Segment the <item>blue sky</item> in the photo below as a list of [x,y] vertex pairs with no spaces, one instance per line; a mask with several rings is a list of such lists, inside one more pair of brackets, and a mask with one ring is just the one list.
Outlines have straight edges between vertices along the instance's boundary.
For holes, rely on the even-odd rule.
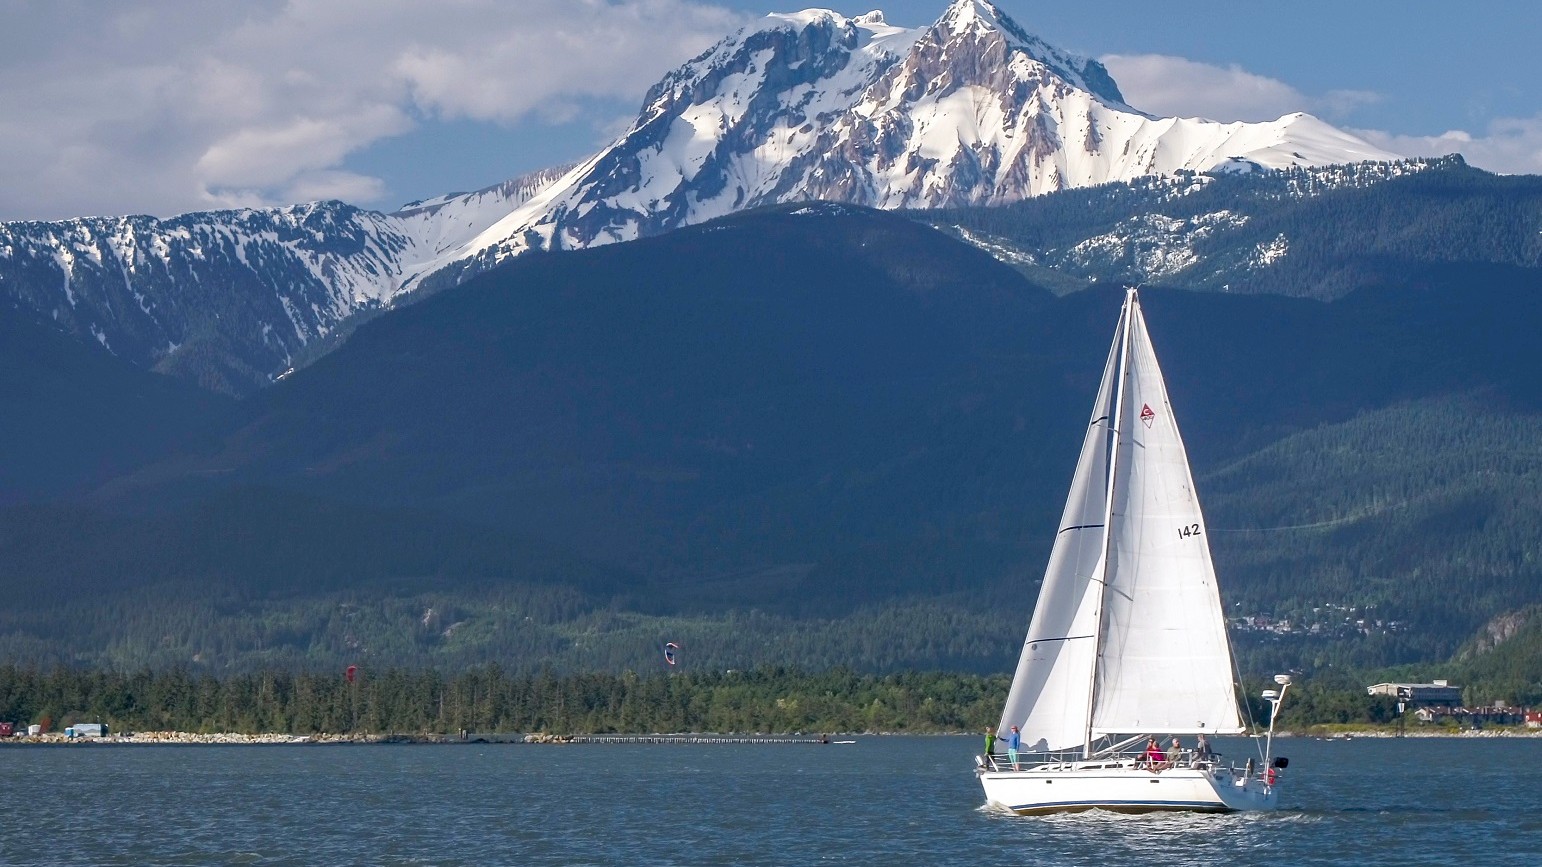
[[[596,151],[628,124],[646,89],[666,71],[755,16],[807,6],[742,0],[206,0],[11,0],[0,28],[0,220],[51,219],[90,214],[148,213],[165,217],[190,210],[335,198],[385,210],[418,198],[482,186]],[[1515,1],[1465,4],[1380,0],[1251,4],[1182,0],[1082,3],[997,0],[999,8],[1048,42],[1105,61],[1131,104],[1150,113],[1261,121],[1301,109],[1407,155],[1461,152],[1475,165],[1507,173],[1542,173],[1542,3]],[[880,7],[894,25],[921,26],[940,16],[947,0],[817,4],[852,16]]]

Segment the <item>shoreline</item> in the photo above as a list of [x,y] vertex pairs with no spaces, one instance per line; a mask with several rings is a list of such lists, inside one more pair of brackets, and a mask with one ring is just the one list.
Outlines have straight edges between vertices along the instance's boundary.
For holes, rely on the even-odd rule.
[[404,735],[342,735],[326,734],[296,735],[280,733],[251,734],[230,732],[204,733],[160,731],[92,736],[67,737],[61,733],[50,733],[28,736],[16,736],[0,741],[0,748],[11,746],[57,746],[210,745],[302,745],[357,744],[403,742],[460,742],[447,736]]
[[67,737],[62,733],[49,733],[31,736],[16,736],[0,740],[0,748],[27,746],[109,746],[362,745],[391,744],[424,745],[524,744],[537,745],[624,744],[832,744],[835,736],[825,739],[804,735],[675,733],[667,734],[579,734],[507,733],[424,734],[378,733],[300,735],[281,733],[203,733],[158,731],[88,736]]
[[1275,738],[1311,738],[1321,740],[1350,740],[1358,738],[1450,738],[1454,739],[1495,738],[1527,738],[1542,737],[1542,729],[1499,728],[1472,730],[1441,730],[1409,729],[1401,732],[1396,729],[1335,729],[1309,730],[1297,732],[1276,732]]
[[[316,745],[323,746],[392,744],[405,745],[468,745],[472,744],[575,745],[657,744],[662,745],[785,744],[829,745],[859,737],[928,736],[975,736],[973,732],[945,732],[923,733],[885,732],[831,733],[824,738],[798,733],[779,734],[685,733],[580,734],[512,733],[418,734],[394,733],[331,734],[242,733],[234,732],[208,733],[156,731],[69,738],[60,732],[0,739],[0,749],[11,746],[147,746]],[[1357,739],[1436,738],[1461,739],[1542,737],[1542,729],[1415,730],[1371,729],[1315,729],[1276,732],[1276,739],[1352,740]]]

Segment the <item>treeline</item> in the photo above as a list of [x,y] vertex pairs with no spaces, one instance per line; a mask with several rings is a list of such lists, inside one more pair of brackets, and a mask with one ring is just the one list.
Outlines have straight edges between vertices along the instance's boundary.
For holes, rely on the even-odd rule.
[[60,729],[77,722],[106,722],[116,731],[346,733],[537,732],[555,733],[881,731],[921,733],[970,730],[994,721],[1005,698],[1008,678],[929,673],[859,675],[844,669],[814,674],[771,668],[740,672],[653,674],[512,675],[493,665],[450,674],[429,670],[357,670],[354,675],[266,671],[222,678],[183,670],[124,674],[58,668],[46,672],[12,666],[0,668],[0,719]]
[[[125,674],[58,668],[48,671],[0,666],[0,720],[58,730],[78,722],[107,722],[115,732],[143,731],[421,734],[458,732],[633,733],[661,732],[776,733],[809,732],[889,732],[932,733],[977,731],[998,721],[1010,677],[945,673],[861,674],[842,669],[813,673],[773,667],[742,671],[654,674],[512,675],[493,665],[450,674],[431,670],[357,670],[354,675],[270,671],[224,677],[176,671]],[[1282,721],[1287,725],[1352,722],[1383,723],[1393,719],[1386,700],[1368,697],[1359,686],[1294,686]],[[1249,716],[1259,726],[1267,723],[1267,708],[1258,697],[1261,684],[1249,684]]]

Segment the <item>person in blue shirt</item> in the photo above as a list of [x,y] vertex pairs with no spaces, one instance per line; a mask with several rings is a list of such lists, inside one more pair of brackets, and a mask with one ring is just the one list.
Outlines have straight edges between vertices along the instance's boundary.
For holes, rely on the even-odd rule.
[[1019,770],[1018,752],[1021,745],[1019,727],[1014,724],[1011,728],[1007,744],[1009,759],[1013,766],[1014,771]]

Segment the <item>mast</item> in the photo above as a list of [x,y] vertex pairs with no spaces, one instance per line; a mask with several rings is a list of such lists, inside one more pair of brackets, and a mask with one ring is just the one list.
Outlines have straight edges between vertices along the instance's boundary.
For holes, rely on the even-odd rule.
[[1116,464],[1109,509],[1107,562],[1101,596],[1088,604],[1101,603],[1092,723],[1088,738],[1154,730],[1170,734],[1221,734],[1242,732],[1233,685],[1234,669],[1208,536],[1187,456],[1137,295],[1132,294],[1128,317]]
[[1090,758],[1092,753],[1092,727],[1099,663],[1103,643],[1102,626],[1104,602],[1108,588],[1107,574],[1112,537],[1112,525],[1115,485],[1118,474],[1125,381],[1128,375],[1128,357],[1133,306],[1136,302],[1136,290],[1132,288],[1127,291],[1116,339],[1120,341],[1119,359],[1116,379],[1118,386],[1114,398],[1114,408],[1109,427],[1112,441],[1107,469],[1108,475],[1103,526],[1103,553],[1100,573],[1095,580],[1101,585],[1097,595],[1097,607],[1094,613],[1095,629],[1093,662],[1089,674],[1089,684],[1085,720],[1083,758]]

